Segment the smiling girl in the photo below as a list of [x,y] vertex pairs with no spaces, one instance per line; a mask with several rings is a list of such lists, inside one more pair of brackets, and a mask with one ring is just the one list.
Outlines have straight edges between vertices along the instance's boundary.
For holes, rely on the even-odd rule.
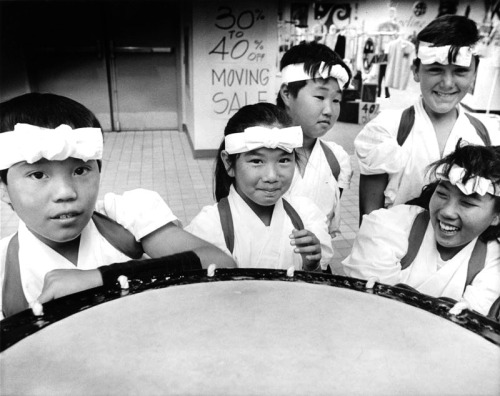
[[[487,146],[465,145],[461,147],[459,142],[454,152],[433,164],[431,174],[436,180],[425,188],[417,205],[398,205],[389,209],[378,209],[365,217],[351,253],[343,262],[345,272],[350,276],[364,278],[377,277],[382,283],[393,284],[404,283],[423,293],[437,297],[442,296],[464,301],[473,309],[483,314],[487,314],[492,304],[500,294],[500,146]],[[418,232],[418,224],[424,226]]]
[[413,64],[414,80],[420,85],[421,97],[414,105],[404,110],[386,110],[366,125],[356,138],[354,144],[360,168],[360,217],[376,209],[404,203],[418,196],[423,186],[429,182],[425,178],[425,170],[428,165],[452,151],[459,139],[463,138],[472,143],[488,145],[494,137],[479,120],[465,113],[459,103],[473,86],[480,57],[475,54],[474,46],[479,39],[479,33],[475,22],[463,16],[453,15],[446,15],[432,20],[417,36],[417,56]]
[[300,127],[290,127],[291,121],[288,115],[273,104],[259,103],[242,107],[228,122],[224,133],[225,137],[219,149],[215,173],[215,193],[217,204],[205,207],[192,221],[186,230],[231,254],[239,267],[286,269],[293,265],[296,269],[313,270],[325,269],[333,255],[326,223],[326,218],[312,201],[303,197],[281,198],[289,188],[293,178],[296,162],[296,149],[302,147],[302,131]]

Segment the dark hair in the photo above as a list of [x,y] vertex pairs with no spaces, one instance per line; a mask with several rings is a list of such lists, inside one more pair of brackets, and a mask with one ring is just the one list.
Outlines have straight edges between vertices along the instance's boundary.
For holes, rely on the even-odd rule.
[[[292,125],[291,117],[285,111],[270,103],[258,103],[251,105],[246,105],[239,109],[228,121],[224,131],[224,136],[242,132],[247,128],[254,126],[265,126],[288,127]],[[235,178],[230,177],[227,172],[221,157],[221,153],[225,148],[225,143],[223,139],[217,153],[214,178],[214,193],[217,203],[224,197],[228,196],[230,187]],[[228,157],[233,167],[238,154],[233,154]]]
[[[318,72],[321,62],[325,63],[326,67],[330,68],[335,65],[341,65],[347,71],[349,78],[344,87],[340,87],[341,89],[347,87],[352,76],[351,69],[347,66],[339,55],[326,45],[320,43],[314,42],[303,42],[290,48],[283,56],[280,63],[280,70],[289,65],[304,63],[304,71],[310,75],[314,75]],[[292,96],[296,97],[299,91],[307,84],[306,80],[288,83],[288,88]],[[281,109],[286,107],[279,93],[277,99],[277,104]]]
[[[101,128],[99,121],[93,113],[83,105],[67,97],[49,93],[28,93],[16,97],[1,103],[0,104],[0,133],[14,130],[16,123],[22,123],[34,125],[45,128],[55,129],[62,124],[68,125],[74,129],[88,127]],[[6,184],[8,169],[0,170],[0,180]],[[99,168],[100,169],[101,164],[98,160]]]
[[[500,185],[500,146],[482,146],[469,144],[463,145],[461,138],[456,146],[455,151],[441,159],[433,163],[429,166],[431,176],[436,177],[437,168],[443,165],[443,167],[440,171],[447,178],[452,166],[456,165],[464,168],[465,174],[462,182],[466,182],[472,178],[478,176],[491,180],[495,187],[495,194],[499,193]],[[500,238],[500,224],[488,227],[479,238],[485,242]],[[494,195],[494,201],[495,199],[494,210],[500,214],[500,196]]]
[[[424,42],[431,43],[437,46],[442,46],[451,45],[448,57],[448,62],[452,63],[456,58],[459,48],[463,46],[472,46],[478,42],[480,38],[479,32],[476,23],[472,20],[464,16],[456,15],[444,15],[437,18],[432,21],[417,34],[417,53],[418,51],[418,42]],[[420,59],[417,57],[414,61],[414,65],[418,71],[420,64]],[[476,54],[476,68],[480,59]]]

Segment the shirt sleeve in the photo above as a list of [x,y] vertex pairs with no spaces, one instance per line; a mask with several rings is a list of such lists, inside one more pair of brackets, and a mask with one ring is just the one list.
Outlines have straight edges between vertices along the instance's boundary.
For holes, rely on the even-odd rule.
[[354,141],[355,154],[359,164],[360,173],[366,175],[382,174],[383,173],[393,174],[398,172],[403,169],[405,162],[405,155],[401,147],[397,142],[397,131],[401,117],[401,111],[395,111],[387,110],[382,112],[362,129],[356,137]]
[[121,194],[109,193],[105,194],[104,199],[97,202],[96,207],[97,211],[106,215],[120,224],[132,233],[137,241],[141,241],[140,240],[154,231],[171,222],[178,222],[177,218],[172,212],[166,203],[159,194],[153,191],[144,189],[135,189]]
[[344,148],[338,144],[334,142],[328,141],[324,141],[327,145],[332,151],[337,159],[339,163],[340,169],[338,180],[338,187],[344,189],[349,189],[353,173],[350,155],[346,152]]
[[473,284],[467,286],[463,295],[463,299],[469,304],[472,309],[484,315],[487,315],[491,306],[500,295],[500,243],[491,240],[487,245],[487,251],[484,269],[477,274],[472,283]]
[[392,285],[399,283],[401,279],[401,268],[400,261],[406,255],[408,248],[408,238],[415,216],[424,209],[417,206],[403,205],[397,205],[389,209],[378,209],[364,216],[359,232],[354,242],[351,253],[342,263],[344,271],[348,276],[363,279],[374,277],[380,282]]
[[334,253],[331,241],[331,237],[328,231],[327,219],[316,204],[308,198],[295,196],[287,198],[287,199],[293,207],[298,213],[304,225],[304,228],[315,234],[319,241],[321,246],[321,258],[320,262],[322,269],[326,269],[328,265],[332,262]]
[[232,257],[231,253],[226,246],[219,215],[217,205],[211,205],[203,207],[199,214],[195,216],[188,226],[183,229],[188,232],[214,245],[222,250],[227,254]]

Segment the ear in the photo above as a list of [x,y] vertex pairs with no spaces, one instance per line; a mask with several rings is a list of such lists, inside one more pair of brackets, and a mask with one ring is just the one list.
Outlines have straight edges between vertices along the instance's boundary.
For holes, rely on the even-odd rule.
[[4,182],[0,181],[0,197],[1,201],[2,201],[10,206],[12,205],[9,193],[7,187],[7,186]]
[[414,81],[418,83],[420,82],[420,79],[417,68],[413,63],[411,66],[411,70],[413,74]]
[[280,88],[279,94],[285,105],[288,109],[290,107],[290,103],[292,99],[292,96],[287,84],[283,83]]
[[490,226],[496,226],[500,224],[500,214],[496,214],[493,218],[492,222],[491,222]]
[[229,155],[226,150],[223,150],[221,153],[221,159],[227,172],[230,177],[235,177],[234,174],[234,167],[233,167],[229,158]]

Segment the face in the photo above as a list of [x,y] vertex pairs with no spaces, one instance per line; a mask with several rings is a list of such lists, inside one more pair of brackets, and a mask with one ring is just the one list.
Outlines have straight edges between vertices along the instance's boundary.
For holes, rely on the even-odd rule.
[[43,242],[55,249],[59,244],[73,240],[78,237],[83,229],[90,220],[96,203],[99,188],[100,176],[97,160],[83,161],[72,157],[62,161],[50,161],[43,159],[33,164],[29,164],[23,161],[12,166],[7,173],[7,185],[1,185],[4,191],[3,200],[12,206],[16,213],[34,235]]
[[469,67],[453,65],[442,65],[438,63],[427,65],[421,64],[418,71],[414,71],[414,77],[416,82],[420,83],[420,87],[426,111],[430,113],[445,114],[454,110],[456,106],[465,96],[474,81],[476,71],[475,64],[475,59],[473,58]]
[[478,194],[466,195],[461,192],[458,188],[447,181],[441,181],[432,196],[429,207],[430,215],[437,243],[444,249],[454,249],[462,247],[484,232],[490,226],[499,224],[500,218],[500,213],[495,212],[495,202],[494,197],[490,194],[486,194],[482,196]]
[[305,138],[315,139],[325,135],[331,129],[338,118],[340,112],[341,90],[336,79],[330,78],[326,80],[322,79],[308,80],[306,85],[298,91],[297,97],[292,96],[285,86],[282,89],[282,97],[286,106],[287,110],[293,121],[294,125],[301,125]]
[[275,204],[278,200],[289,188],[291,184],[295,167],[295,160],[294,153],[288,153],[284,150],[278,149],[261,148],[252,151],[240,154],[237,158],[233,167],[229,168],[227,153],[223,151],[223,160],[229,175],[235,178],[235,188],[238,193],[250,207],[254,208],[271,206]]

